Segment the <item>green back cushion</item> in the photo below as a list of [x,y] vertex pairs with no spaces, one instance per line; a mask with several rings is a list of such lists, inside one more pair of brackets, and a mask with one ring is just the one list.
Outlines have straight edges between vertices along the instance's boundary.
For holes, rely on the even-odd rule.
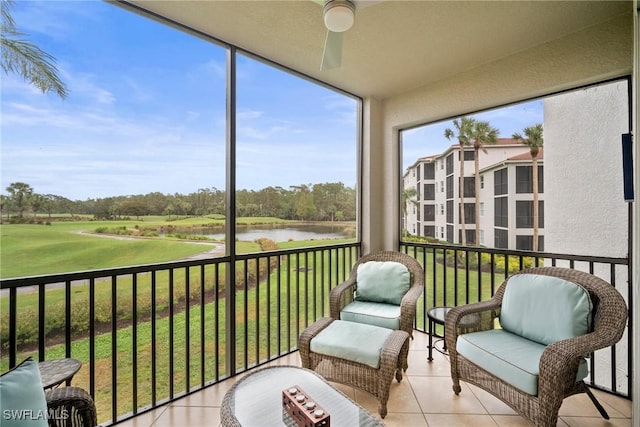
[[545,345],[558,341],[587,333],[591,328],[592,303],[587,291],[577,284],[555,277],[531,274],[518,274],[509,279],[505,290],[500,317],[501,326],[505,330]]
[[399,305],[403,297],[410,288],[410,273],[405,265],[397,262],[386,261],[388,262],[370,261],[358,266],[357,271],[356,294],[356,300],[394,304]]
[[30,356],[13,369],[0,376],[0,426],[5,427],[48,427],[47,406],[37,363]]

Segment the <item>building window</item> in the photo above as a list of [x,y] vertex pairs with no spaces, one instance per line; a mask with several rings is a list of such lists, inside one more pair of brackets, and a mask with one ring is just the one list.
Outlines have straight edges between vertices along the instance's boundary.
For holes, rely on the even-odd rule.
[[446,174],[449,175],[453,173],[453,160],[454,162],[453,156],[453,152],[446,157]]
[[[521,194],[530,194],[533,192],[532,177],[532,166],[516,166],[516,193]],[[543,170],[543,166],[538,166],[538,193],[543,193],[544,189],[543,182],[544,184]]]
[[444,168],[444,161],[441,159],[438,161],[440,165],[440,170],[443,170]]
[[464,206],[464,210],[465,224],[475,224],[475,204],[473,203],[465,203]]
[[436,230],[435,226],[425,226],[424,229],[424,236],[431,237],[438,237],[434,234],[436,233],[435,229]]
[[480,202],[479,206],[480,216],[483,217],[484,217],[485,213],[485,209],[484,202]]
[[528,194],[532,193],[532,170],[531,166],[516,166],[516,193],[521,194]]
[[499,197],[494,199],[494,225],[497,227],[508,227],[508,197]]
[[450,200],[446,202],[447,207],[446,218],[446,222],[449,223],[453,223],[454,221],[454,217],[453,200]]
[[424,205],[424,216],[423,220],[426,221],[435,221],[435,205],[431,204],[427,205]]
[[446,240],[449,242],[453,242],[454,234],[454,229],[452,225],[448,225],[447,227],[446,236]]
[[484,175],[481,175],[480,178],[480,188],[483,189],[484,189]]
[[519,235],[517,236],[516,237],[516,249],[521,250],[532,250],[533,248],[533,236],[524,235],[524,236]]
[[424,165],[424,179],[434,179],[435,177],[435,163],[428,163]]
[[[465,243],[468,244],[475,244],[475,239],[476,233],[475,235],[475,230],[465,230],[465,237],[466,235]],[[459,238],[459,242],[462,243],[462,230],[459,230],[458,236]]]
[[480,230],[480,244],[484,245],[485,244],[484,231],[485,230]]
[[445,238],[445,234],[444,227],[440,227],[440,236],[443,240]]
[[[533,228],[533,201],[516,201],[516,228]],[[538,203],[539,209],[538,207],[539,212],[538,225],[539,229],[544,227],[544,201],[539,201]]]
[[494,195],[504,195],[508,193],[508,175],[507,170],[508,169],[504,168],[494,172]]
[[475,197],[475,177],[465,177],[464,180],[464,197]]
[[454,179],[453,175],[446,177],[446,198],[451,200],[454,196]]
[[467,161],[471,161],[475,160],[475,151],[471,150],[465,150],[464,153],[464,160]]
[[423,186],[424,196],[424,200],[434,200],[435,198],[435,184],[424,184]]
[[440,204],[440,215],[444,215],[444,204]]
[[444,181],[440,181],[440,192],[443,193],[444,191]]
[[495,229],[494,232],[494,247],[500,249],[507,249],[508,247],[508,231],[503,229]]

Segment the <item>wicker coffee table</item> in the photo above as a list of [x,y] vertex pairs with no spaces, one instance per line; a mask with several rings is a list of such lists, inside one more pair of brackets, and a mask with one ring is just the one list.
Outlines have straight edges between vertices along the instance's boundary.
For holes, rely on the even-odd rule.
[[283,408],[281,391],[295,385],[301,388],[325,410],[330,416],[330,423],[332,427],[344,426],[348,427],[359,426],[370,427],[385,426],[370,413],[329,384],[321,377],[311,370],[292,366],[278,366],[260,369],[247,375],[238,381],[225,395],[221,407],[221,420],[222,426],[297,426]]
[[72,358],[66,358],[62,359],[56,359],[44,361],[39,363],[39,367],[42,384],[44,389],[53,388],[65,382],[67,386],[70,386],[73,376],[78,372],[81,367],[81,362]]

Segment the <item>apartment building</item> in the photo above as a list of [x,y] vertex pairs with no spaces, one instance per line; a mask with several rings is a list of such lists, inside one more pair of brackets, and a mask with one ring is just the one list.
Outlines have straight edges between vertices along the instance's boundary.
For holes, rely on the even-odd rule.
[[[475,182],[475,151],[469,147],[464,149],[464,207],[460,210],[460,147],[456,143],[441,154],[420,158],[407,169],[403,178],[404,200],[403,228],[411,235],[428,237],[453,243],[463,243],[461,219],[464,215],[465,242],[469,244],[476,244]],[[480,175],[479,208],[479,243],[484,246],[508,249],[520,249],[529,250],[533,248],[533,207],[532,160],[528,147],[511,138],[499,138],[496,144],[485,146],[487,153],[480,151],[478,160]],[[544,250],[544,197],[543,150],[538,155],[539,229],[538,250]]]

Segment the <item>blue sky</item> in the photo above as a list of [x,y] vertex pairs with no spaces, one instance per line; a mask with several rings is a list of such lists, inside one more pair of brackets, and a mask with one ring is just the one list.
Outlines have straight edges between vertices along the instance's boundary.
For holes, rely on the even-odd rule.
[[[444,131],[448,128],[455,129],[451,120],[439,122],[405,131],[403,135],[403,172],[419,158],[442,153],[453,144],[458,144],[455,140],[451,141],[444,137]],[[489,121],[491,125],[500,131],[499,137],[510,138],[514,132],[523,133],[523,128],[543,122],[543,100],[536,100],[469,115],[479,120]]]
[[[225,49],[104,2],[92,1],[16,1],[12,13],[18,30],[27,34],[27,39],[55,57],[62,78],[70,90],[69,98],[62,100],[54,94],[43,94],[15,75],[2,75],[1,167],[0,179],[2,191],[12,182],[27,182],[37,193],[59,195],[75,200],[153,192],[188,194],[202,188],[225,188]],[[340,181],[351,187],[356,183],[356,104],[353,100],[245,57],[239,57],[238,65],[237,187],[247,189]]]
[[[102,1],[15,1],[13,11],[17,29],[28,35],[27,39],[55,57],[62,78],[70,90],[69,98],[62,100],[54,94],[43,94],[16,75],[1,75],[0,191],[13,182],[27,182],[37,193],[59,195],[74,200],[154,192],[187,194],[202,188],[225,188],[225,52],[223,48]],[[356,185],[356,101],[251,59],[242,56],[238,58],[237,188],[253,189],[340,181],[351,187]],[[404,136],[403,163],[405,168],[420,157],[444,151],[452,143],[443,137],[444,128],[451,126],[451,120],[407,131]],[[475,115],[479,119],[489,120],[505,136],[542,120],[542,102],[538,101]]]

